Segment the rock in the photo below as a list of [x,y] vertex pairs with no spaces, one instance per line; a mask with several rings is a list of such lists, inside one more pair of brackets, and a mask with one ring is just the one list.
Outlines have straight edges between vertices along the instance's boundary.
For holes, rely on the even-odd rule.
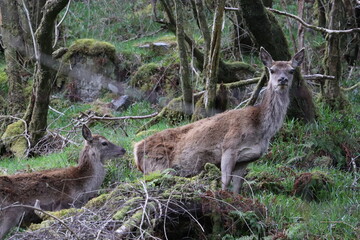
[[132,101],[128,95],[123,95],[118,98],[111,101],[112,107],[114,110],[118,111],[123,110],[129,107],[130,106]]

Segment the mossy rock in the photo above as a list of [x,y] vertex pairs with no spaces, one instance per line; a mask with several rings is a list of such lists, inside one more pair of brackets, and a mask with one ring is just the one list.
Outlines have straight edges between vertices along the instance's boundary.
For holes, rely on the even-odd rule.
[[24,155],[28,147],[28,143],[26,139],[22,134],[24,133],[25,129],[24,122],[20,120],[19,120],[7,126],[7,127],[4,133],[1,138],[9,150],[17,157],[24,157]]
[[308,201],[316,200],[314,201],[320,201],[328,199],[330,196],[330,190],[334,182],[329,178],[327,174],[319,171],[315,171],[311,172],[302,173],[295,178],[293,190],[293,194]]
[[79,39],[74,42],[69,48],[66,54],[64,54],[63,59],[64,60],[69,60],[73,56],[76,54],[79,54],[87,56],[99,56],[105,54],[112,62],[116,62],[116,51],[115,47],[111,44],[103,41],[99,41],[94,39]]
[[134,74],[131,78],[130,85],[133,87],[140,89],[146,99],[153,103],[159,103],[161,99],[162,105],[165,105],[173,98],[181,95],[180,78],[178,73],[179,71],[179,64],[171,64],[167,66],[161,66],[157,64],[153,63],[149,63],[141,66]]

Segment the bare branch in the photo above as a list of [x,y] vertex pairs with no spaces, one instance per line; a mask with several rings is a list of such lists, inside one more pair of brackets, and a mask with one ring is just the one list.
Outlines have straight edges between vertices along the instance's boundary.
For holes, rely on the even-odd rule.
[[36,61],[39,61],[39,53],[36,42],[35,37],[35,36],[32,26],[29,12],[24,1],[25,0],[22,0],[22,2],[24,10],[28,23],[32,39],[34,48],[34,52]]
[[268,10],[277,14],[287,16],[292,18],[296,20],[306,27],[311,29],[317,31],[329,34],[342,34],[347,33],[360,32],[360,28],[356,28],[344,30],[334,30],[321,27],[318,27],[307,23],[302,19],[295,15],[282,11],[277,10],[272,8],[265,8]]
[[335,80],[335,76],[326,75],[318,74],[314,74],[310,75],[303,75],[303,78],[306,80]]

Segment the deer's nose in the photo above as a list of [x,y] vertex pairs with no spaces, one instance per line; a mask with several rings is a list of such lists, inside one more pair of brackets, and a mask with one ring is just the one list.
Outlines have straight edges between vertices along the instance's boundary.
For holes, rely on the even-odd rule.
[[279,84],[280,84],[284,85],[288,83],[288,78],[284,77],[282,77],[278,79]]

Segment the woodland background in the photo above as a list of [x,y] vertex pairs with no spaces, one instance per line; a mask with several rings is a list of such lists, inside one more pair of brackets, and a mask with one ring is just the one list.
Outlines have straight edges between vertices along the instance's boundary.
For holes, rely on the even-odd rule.
[[[0,5],[2,46],[0,72],[0,155],[0,175],[74,165],[81,147],[81,125],[87,124],[96,132],[126,148],[128,154],[125,158],[108,163],[108,173],[100,196],[81,210],[72,210],[59,213],[65,224],[49,219],[42,225],[32,226],[33,232],[16,233],[9,239],[37,239],[47,237],[54,239],[257,239],[356,239],[360,237],[359,171],[360,161],[360,98],[359,89],[360,2],[355,0],[265,0],[246,0],[130,1],[118,0],[80,1],[58,0],[49,1],[1,0]],[[177,126],[230,109],[256,104],[267,81],[266,71],[257,56],[260,45],[268,50],[276,61],[287,59],[304,46],[307,60],[296,74],[291,94],[291,104],[285,124],[274,138],[267,154],[250,166],[243,193],[237,196],[219,190],[220,172],[210,165],[203,174],[191,179],[178,178],[165,173],[143,177],[134,166],[132,153],[133,144],[147,136],[167,128]],[[127,231],[120,236],[115,231],[124,226]]]

